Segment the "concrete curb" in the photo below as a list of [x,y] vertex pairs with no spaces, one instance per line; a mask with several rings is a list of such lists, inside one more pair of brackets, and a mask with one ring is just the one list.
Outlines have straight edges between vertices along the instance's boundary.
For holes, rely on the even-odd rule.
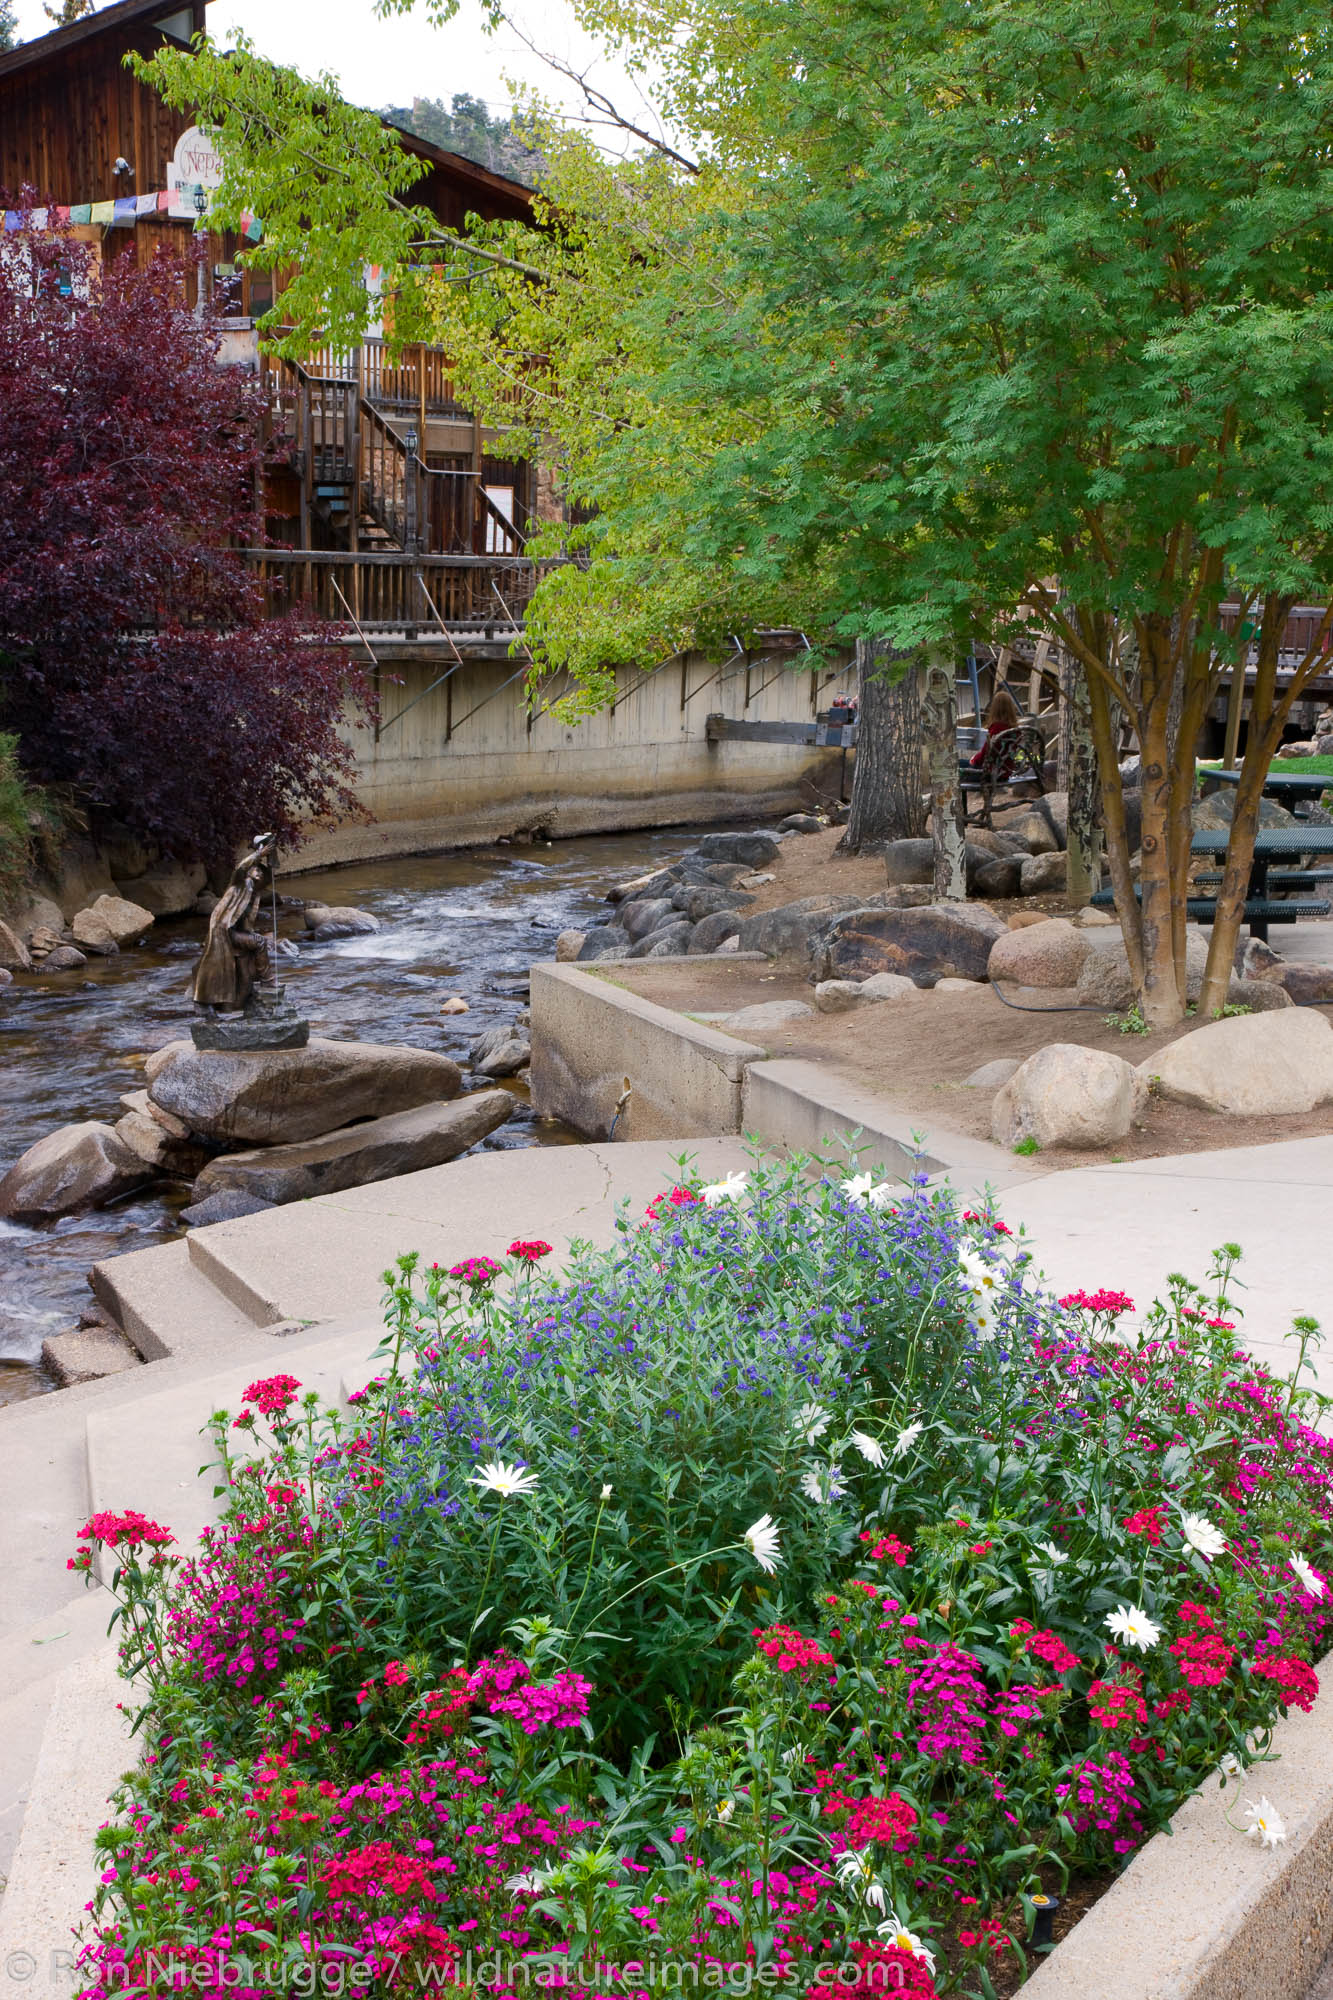
[[[1223,1793],[1215,1777],[1177,1811],[1169,1831],[1157,1834],[1022,1989],[1025,2000],[1265,2000],[1302,2000],[1333,1940],[1333,1657],[1332,1651],[1317,1665],[1322,1687],[1311,1713],[1294,1712],[1273,1731],[1277,1763],[1255,1767],[1239,1785],[1233,1780]],[[1227,1803],[1241,1826],[1245,1801],[1268,1796],[1288,1828],[1285,1844],[1267,1851],[1226,1820]]]
[[66,2000],[79,1983],[74,1966],[76,1946],[72,1935],[94,1893],[99,1875],[92,1837],[107,1817],[107,1803],[123,1773],[133,1761],[127,1722],[116,1705],[130,1693],[117,1674],[117,1646],[108,1643],[61,1674],[55,1690],[32,1785],[31,1797],[0,1913],[0,2000]]

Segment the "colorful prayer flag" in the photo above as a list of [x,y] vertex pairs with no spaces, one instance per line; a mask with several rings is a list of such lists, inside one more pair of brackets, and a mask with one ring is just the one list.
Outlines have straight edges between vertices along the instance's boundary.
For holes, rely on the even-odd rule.
[[112,220],[114,226],[134,226],[137,213],[135,197],[117,198],[113,204],[113,213]]
[[72,225],[86,225],[92,221],[91,205],[87,203],[70,205],[69,218]]
[[109,226],[113,225],[115,218],[115,200],[107,200],[90,204],[90,221],[96,225]]

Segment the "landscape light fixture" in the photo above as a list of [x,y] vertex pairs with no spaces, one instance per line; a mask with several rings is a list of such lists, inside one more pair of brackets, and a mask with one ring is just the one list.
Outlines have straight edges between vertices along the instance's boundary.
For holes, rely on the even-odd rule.
[[409,456],[417,456],[419,441],[418,432],[414,426],[409,426],[405,433],[404,441],[406,451]]
[[193,206],[197,216],[201,218],[206,214],[208,206],[208,198],[207,191],[202,184],[196,184],[193,193]]
[[1034,1923],[1031,1942],[1034,1947],[1049,1946],[1053,1941],[1052,1927],[1054,1915],[1060,1906],[1060,1899],[1056,1896],[1039,1893],[1030,1898],[1034,1913]]

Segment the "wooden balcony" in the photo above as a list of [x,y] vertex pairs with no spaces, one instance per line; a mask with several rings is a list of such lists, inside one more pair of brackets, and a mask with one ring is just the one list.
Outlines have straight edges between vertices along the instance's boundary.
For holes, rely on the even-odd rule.
[[241,552],[264,586],[265,610],[274,616],[296,608],[316,619],[344,625],[370,638],[392,634],[410,640],[440,638],[444,632],[512,637],[519,629],[540,574],[538,566],[524,557],[505,555],[421,555],[248,549]]

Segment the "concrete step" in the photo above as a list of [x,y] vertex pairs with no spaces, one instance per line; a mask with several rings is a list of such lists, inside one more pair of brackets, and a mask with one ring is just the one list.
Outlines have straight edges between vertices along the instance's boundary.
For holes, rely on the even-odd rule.
[[217,1290],[191,1257],[191,1236],[180,1241],[103,1260],[91,1268],[90,1283],[95,1295],[145,1360],[223,1352],[239,1337],[255,1337],[262,1324]]

